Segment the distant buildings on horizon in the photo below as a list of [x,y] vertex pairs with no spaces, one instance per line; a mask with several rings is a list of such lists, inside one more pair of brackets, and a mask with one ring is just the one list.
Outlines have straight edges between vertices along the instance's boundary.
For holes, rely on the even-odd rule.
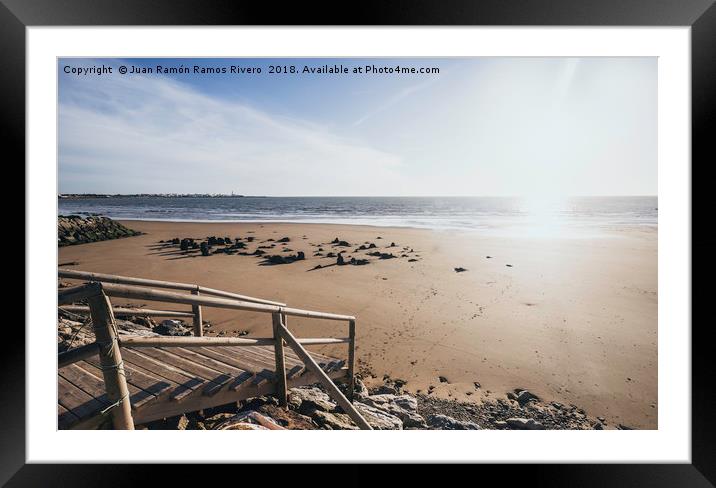
[[[152,193],[130,194],[106,194],[84,193],[79,194],[75,193],[58,194],[58,199],[67,199],[112,198],[126,198],[149,197],[172,198],[242,198],[246,195],[238,195],[233,193],[229,194],[205,194],[195,193],[191,194],[173,193]],[[257,198],[261,198],[261,196],[253,196]]]

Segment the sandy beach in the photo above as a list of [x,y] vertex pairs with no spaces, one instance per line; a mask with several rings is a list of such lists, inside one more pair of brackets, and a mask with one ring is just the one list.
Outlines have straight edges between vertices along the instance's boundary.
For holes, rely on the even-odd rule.
[[[578,405],[590,415],[604,417],[610,427],[618,424],[645,429],[657,429],[657,231],[648,228],[615,231],[598,238],[509,238],[485,236],[475,232],[434,231],[422,229],[316,224],[242,223],[190,223],[123,221],[128,227],[146,233],[140,236],[59,248],[59,263],[64,268],[192,283],[278,301],[302,308],[357,316],[357,353],[361,372],[379,381],[385,375],[405,380],[408,391],[473,402],[504,396],[516,387],[527,388],[544,400]],[[307,259],[283,265],[263,265],[262,257],[218,254],[204,257],[199,252],[187,253],[157,243],[177,237],[202,239],[208,236],[255,237],[246,250],[250,252],[263,245],[269,254],[290,255],[302,250]],[[207,308],[204,318],[213,324],[208,335],[249,333],[248,337],[270,336],[271,324],[265,315]],[[291,319],[289,326],[299,337],[345,336],[345,327],[336,323]],[[346,258],[370,259],[367,265],[328,266],[337,260],[324,255],[344,249]],[[319,352],[344,356],[345,347],[316,347]],[[366,254],[377,251],[395,254],[395,259],[381,259]],[[351,247],[334,247],[329,243],[336,238],[350,242]],[[376,249],[355,250],[366,243],[376,244]],[[283,245],[275,242],[286,236],[291,240]]]

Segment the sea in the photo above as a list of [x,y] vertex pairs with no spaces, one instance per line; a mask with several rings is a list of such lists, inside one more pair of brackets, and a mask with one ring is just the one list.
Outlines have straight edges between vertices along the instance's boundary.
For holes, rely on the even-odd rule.
[[658,217],[658,200],[656,196],[606,197],[569,197],[561,198],[545,197],[523,198],[501,197],[255,197],[249,196],[199,197],[133,196],[108,196],[92,198],[59,198],[58,203],[58,215],[100,215],[122,220],[142,220],[188,222],[273,222],[339,224],[409,227],[442,230],[475,231],[492,235],[558,237],[582,237],[600,235],[624,229],[656,230]]

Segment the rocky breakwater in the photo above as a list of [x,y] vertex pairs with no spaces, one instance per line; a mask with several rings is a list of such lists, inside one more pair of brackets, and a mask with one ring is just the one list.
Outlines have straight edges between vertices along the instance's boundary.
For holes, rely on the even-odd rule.
[[93,242],[108,240],[139,235],[142,233],[131,229],[107,217],[95,216],[83,217],[75,215],[58,217],[58,245],[63,246]]

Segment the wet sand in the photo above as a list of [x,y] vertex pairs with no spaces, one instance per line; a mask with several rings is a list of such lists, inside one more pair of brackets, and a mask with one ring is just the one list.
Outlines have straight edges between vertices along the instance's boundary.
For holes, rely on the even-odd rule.
[[[580,406],[590,415],[605,417],[610,427],[620,423],[634,428],[657,429],[657,234],[655,230],[621,230],[596,238],[501,238],[452,231],[320,224],[123,222],[126,226],[147,233],[137,237],[59,248],[59,263],[78,262],[66,268],[191,283],[284,302],[295,307],[357,316],[357,354],[361,371],[374,373],[377,383],[385,374],[408,381],[405,388],[414,393],[431,391],[433,396],[470,401],[501,397],[514,388],[526,388],[545,400]],[[246,250],[273,244],[264,240],[290,237],[290,242],[265,251],[286,256],[302,250],[307,259],[289,264],[265,266],[261,257],[217,254],[206,257],[157,245],[158,241],[186,237],[203,238],[210,236],[255,237]],[[270,336],[271,322],[268,315],[205,308],[204,319],[212,322],[209,335],[249,333],[248,337]],[[346,326],[340,323],[291,318],[289,326],[299,337],[346,336]],[[345,249],[345,255],[371,260],[364,266],[332,266],[311,271],[315,266],[335,263],[335,258],[313,256],[320,246],[325,254]],[[315,347],[319,352],[345,356],[345,346]],[[406,256],[382,260],[365,254],[376,250]],[[334,248],[329,244],[336,237],[350,242],[352,247]],[[354,252],[364,242],[376,243],[377,249]],[[278,252],[285,247],[294,252]]]

